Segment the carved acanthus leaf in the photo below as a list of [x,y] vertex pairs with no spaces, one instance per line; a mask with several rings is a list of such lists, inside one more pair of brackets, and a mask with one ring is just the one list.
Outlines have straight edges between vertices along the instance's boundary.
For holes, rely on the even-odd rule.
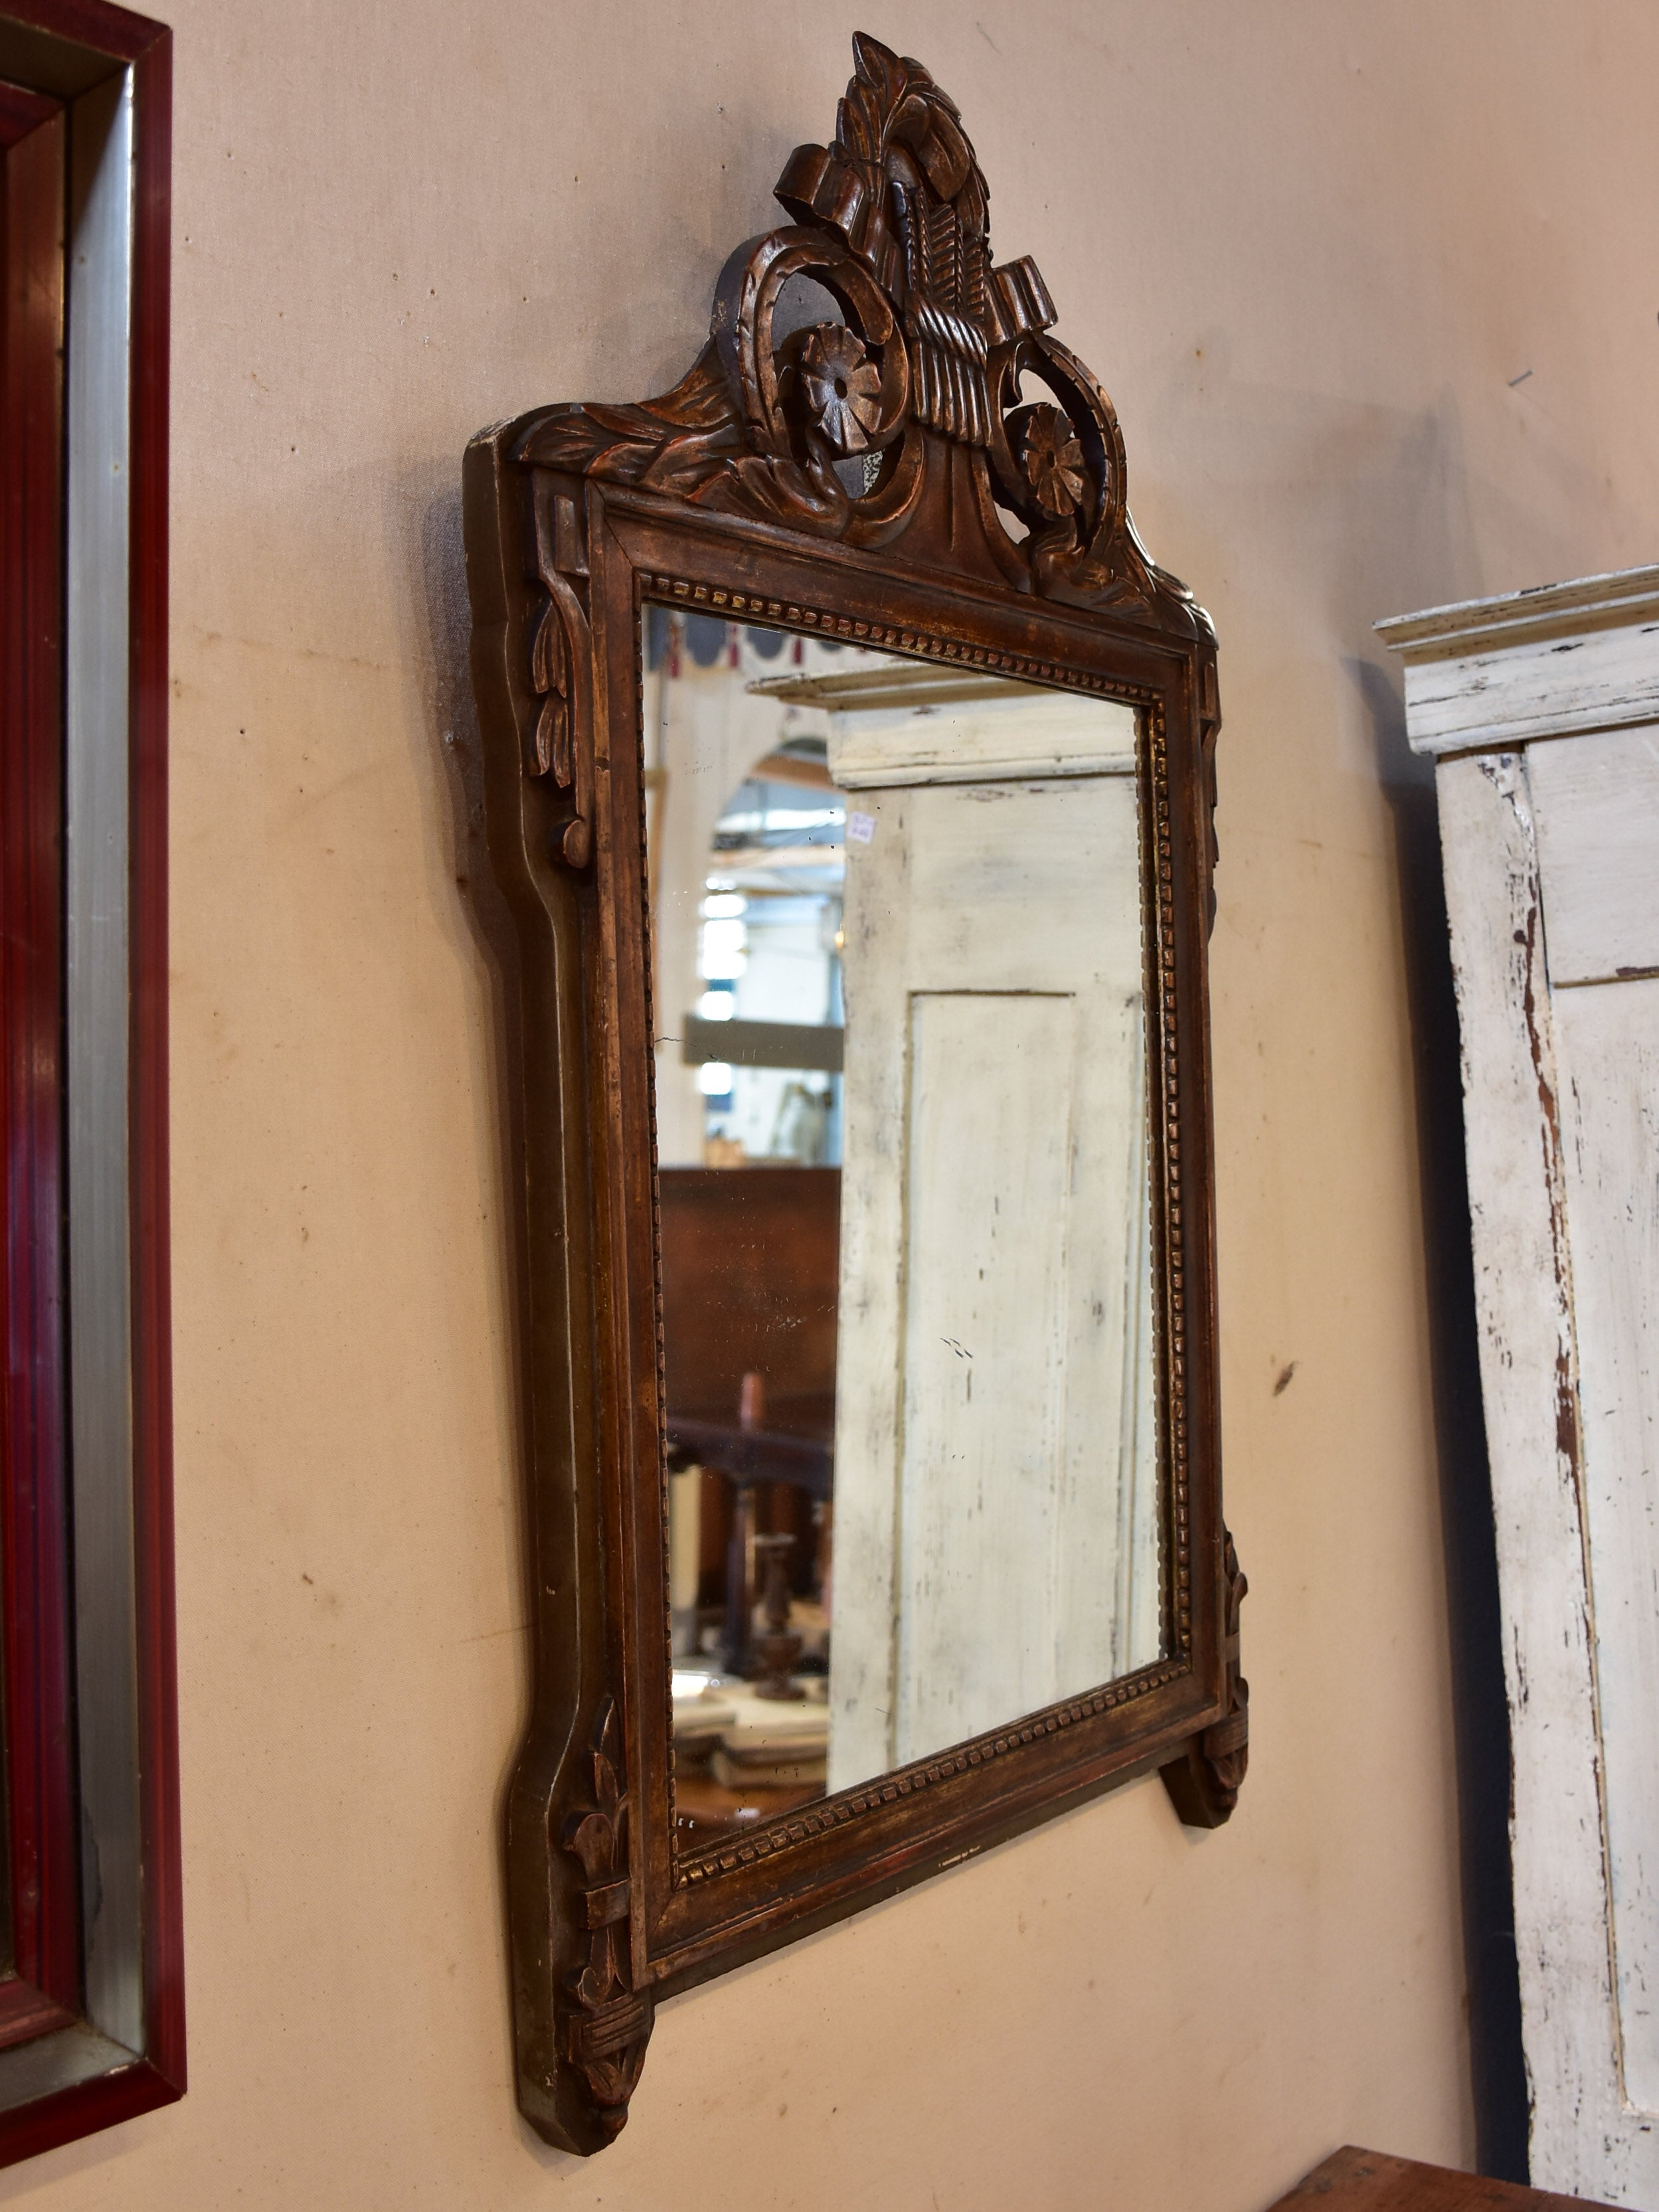
[[536,507],[537,566],[546,603],[531,647],[531,684],[540,702],[526,749],[526,770],[534,777],[550,776],[555,787],[572,793],[573,813],[556,834],[557,855],[574,867],[585,866],[592,850],[592,712],[590,629],[580,585],[586,576],[580,526],[574,499],[544,484],[538,489]]
[[594,404],[554,410],[538,422],[520,446],[520,459],[528,464],[688,496],[745,447],[736,398],[711,341],[686,376],[669,392],[635,405]]

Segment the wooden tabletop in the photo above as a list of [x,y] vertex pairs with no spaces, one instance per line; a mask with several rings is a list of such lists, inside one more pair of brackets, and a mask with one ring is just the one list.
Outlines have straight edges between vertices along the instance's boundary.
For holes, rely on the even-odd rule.
[[1352,2208],[1352,2212],[1610,2212],[1610,2207],[1408,2160],[1349,2146],[1335,2153],[1271,2209],[1271,2212],[1304,2212],[1317,2199],[1323,2212],[1341,2212],[1341,2208]]
[[732,1789],[715,1783],[704,1773],[676,1774],[675,1805],[682,1841],[700,1843],[738,1827],[754,1828],[824,1797],[827,1793],[823,1783],[768,1787],[755,1785]]
[[670,1408],[665,1421],[668,1446],[680,1461],[702,1465],[739,1483],[776,1481],[790,1483],[823,1499],[833,1495],[833,1399],[830,1395],[827,1417],[815,1413],[803,1419],[799,1427],[787,1425],[787,1408],[781,1408],[779,1419],[763,1428],[746,1429],[730,1417],[712,1419]]

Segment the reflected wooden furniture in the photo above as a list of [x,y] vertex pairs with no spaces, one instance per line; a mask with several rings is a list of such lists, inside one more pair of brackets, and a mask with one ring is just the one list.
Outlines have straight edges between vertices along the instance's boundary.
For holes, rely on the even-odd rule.
[[757,1827],[823,1797],[822,1784],[799,1784],[772,1788],[750,1787],[740,1790],[724,1786],[705,1774],[678,1776],[676,1779],[676,1810],[679,1827],[687,1838],[701,1841],[748,1826]]
[[710,1419],[736,1426],[743,1376],[750,1370],[762,1374],[775,1407],[803,1394],[834,1394],[836,1354],[841,1174],[834,1168],[752,1165],[726,1169],[662,1168],[659,1179],[665,1371],[668,1420]]
[[[735,1674],[746,1668],[753,1597],[749,1555],[758,1489],[781,1485],[808,1499],[827,1500],[831,1492],[836,1346],[841,1175],[833,1168],[758,1165],[728,1169],[662,1169],[659,1174],[666,1433],[671,1460],[718,1472],[732,1485],[732,1510],[726,1551],[724,1664]],[[785,1501],[769,1501],[769,1518],[797,1538],[796,1556],[803,1574],[810,1568],[810,1524]]]
[[1610,2212],[1589,2202],[1347,2146],[1334,2154],[1270,2209],[1270,2212],[1285,2212],[1317,2204],[1331,2212],[1351,2207],[1352,2212]]

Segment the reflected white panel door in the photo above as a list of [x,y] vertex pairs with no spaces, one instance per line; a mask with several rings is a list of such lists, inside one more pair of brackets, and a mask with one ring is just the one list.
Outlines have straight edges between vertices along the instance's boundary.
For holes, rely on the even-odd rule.
[[1515,1902],[1535,2186],[1636,2207],[1659,2203],[1659,571],[1647,569],[1408,618],[1386,631],[1406,652],[1407,714],[1413,745],[1436,753],[1448,900],[1462,1030],[1468,1144],[1485,1404],[1495,1506],[1512,1745]]
[[[848,1009],[831,1681],[830,1787],[842,1788],[1010,1720],[1158,1656],[1158,1621],[1155,1445],[1150,1403],[1139,855],[1131,720],[1113,732],[1121,772],[977,782],[868,784],[853,792],[843,968]],[[902,745],[889,747],[882,774],[905,773]]]

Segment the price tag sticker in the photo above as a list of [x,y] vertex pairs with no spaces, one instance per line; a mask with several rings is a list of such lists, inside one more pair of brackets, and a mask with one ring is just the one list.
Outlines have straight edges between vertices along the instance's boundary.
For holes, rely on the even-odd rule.
[[867,845],[872,842],[876,831],[877,823],[875,817],[865,812],[855,811],[848,812],[846,823],[846,837],[849,842]]

